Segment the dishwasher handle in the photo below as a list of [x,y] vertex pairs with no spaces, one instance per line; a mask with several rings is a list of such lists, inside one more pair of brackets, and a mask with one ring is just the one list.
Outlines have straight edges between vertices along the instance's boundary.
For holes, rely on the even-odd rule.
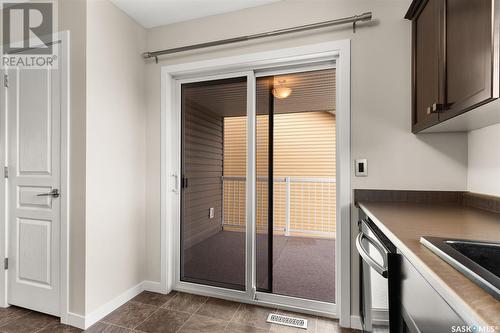
[[[356,245],[358,252],[365,262],[378,273],[383,277],[387,278],[388,274],[386,252],[379,244],[370,237],[361,231],[356,238]],[[384,266],[380,265],[377,261],[372,258],[369,253],[365,248],[362,243],[363,239],[365,239],[379,251],[382,257],[384,262]]]

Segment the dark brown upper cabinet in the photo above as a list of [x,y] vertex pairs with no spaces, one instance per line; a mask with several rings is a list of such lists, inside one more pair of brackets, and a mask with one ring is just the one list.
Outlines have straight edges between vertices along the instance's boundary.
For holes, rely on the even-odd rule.
[[412,21],[412,129],[415,134],[426,129],[474,109],[499,97],[499,45],[497,0],[414,0],[405,17]]

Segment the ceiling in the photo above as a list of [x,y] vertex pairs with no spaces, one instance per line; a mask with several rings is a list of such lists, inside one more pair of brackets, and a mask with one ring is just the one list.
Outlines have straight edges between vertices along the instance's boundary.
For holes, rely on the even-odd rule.
[[279,1],[280,0],[111,0],[114,4],[120,8],[139,23],[146,28],[150,28],[163,25],[219,14],[235,11],[242,9],[268,4]]
[[[257,78],[256,87],[256,113],[263,115],[268,114],[269,102],[269,77],[275,85],[284,80],[286,86],[292,89],[291,95],[284,99],[274,98],[274,114],[316,111],[325,111],[334,114],[336,107],[336,74],[334,69],[321,70],[268,77]],[[247,106],[246,102],[247,90],[245,79],[236,78],[187,84],[183,86],[183,94],[185,102],[192,103],[218,116],[224,117],[247,116]]]

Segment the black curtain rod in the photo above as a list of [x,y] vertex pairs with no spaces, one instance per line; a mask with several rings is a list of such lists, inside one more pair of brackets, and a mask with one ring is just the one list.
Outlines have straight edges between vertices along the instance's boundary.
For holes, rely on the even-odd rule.
[[250,35],[208,42],[180,47],[150,52],[144,52],[142,56],[146,59],[151,58],[155,58],[156,62],[158,62],[158,56],[175,53],[210,47],[252,40],[260,38],[269,37],[292,33],[344,24],[352,23],[353,27],[353,32],[355,32],[357,22],[364,22],[372,20],[372,12],[367,12],[363,14],[337,19],[299,26]]

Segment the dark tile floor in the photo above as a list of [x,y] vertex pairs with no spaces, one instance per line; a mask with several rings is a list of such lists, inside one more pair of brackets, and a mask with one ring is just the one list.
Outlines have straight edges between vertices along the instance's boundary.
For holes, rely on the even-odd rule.
[[[133,332],[160,333],[170,333],[233,332],[237,333],[254,332],[303,332],[329,333],[342,332],[360,332],[355,330],[340,328],[337,321],[325,318],[300,314],[296,316],[308,319],[308,331],[278,325],[266,323],[267,316],[270,312],[289,313],[284,311],[238,303],[212,298],[182,293],[173,292],[167,295],[148,292],[144,292],[125,304],[90,328],[85,332],[98,333],[128,333]],[[60,324],[58,318],[19,308],[13,306],[5,309],[0,308],[0,333],[66,333],[81,332],[81,330],[68,326]],[[377,330],[377,332],[389,332],[386,330]]]

